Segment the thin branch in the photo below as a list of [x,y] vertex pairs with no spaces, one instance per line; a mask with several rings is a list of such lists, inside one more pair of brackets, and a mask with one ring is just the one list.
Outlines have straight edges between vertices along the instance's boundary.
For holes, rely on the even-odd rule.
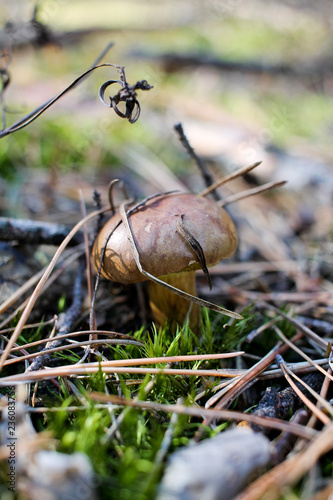
[[292,342],[287,338],[277,326],[274,326],[274,329],[278,336],[296,352],[302,357],[308,361],[311,364],[318,370],[333,382],[333,377],[325,370],[319,365],[317,364],[308,356]]
[[[59,245],[68,234],[70,230],[67,226],[63,224],[53,223],[23,219],[17,219],[6,217],[0,217],[0,241],[15,241],[22,244],[33,244],[37,245],[42,244],[55,245]],[[69,245],[74,246],[82,242],[82,234],[78,233],[72,240]]]
[[327,340],[321,337],[314,332],[300,321],[285,313],[273,305],[263,301],[259,301],[256,305],[260,307],[272,310],[279,316],[284,318],[291,323],[297,328],[303,332],[305,336],[311,339],[325,351],[329,348],[331,351],[331,343]]
[[43,275],[39,281],[26,306],[11,337],[11,338],[0,358],[0,371],[1,371],[10,351],[21,332],[22,328],[25,324],[33,308],[35,303],[44,287],[63,251],[76,233],[85,223],[100,214],[108,210],[108,208],[93,212],[85,218],[78,222],[63,241],[55,253],[50,263],[47,267]]
[[[71,264],[77,260],[77,258],[84,252],[75,249],[75,251],[71,251],[70,255],[65,257],[61,260],[59,268],[54,271],[53,275],[49,279],[41,292],[41,294],[45,292]],[[47,268],[45,268],[40,272],[33,277],[36,278],[33,283],[29,281],[29,287],[26,289],[24,285],[17,290],[12,296],[8,298],[6,302],[7,308],[9,307],[8,303],[14,303],[19,298],[41,278]],[[10,314],[0,323],[0,328],[2,328],[15,318],[22,310],[28,304],[29,298],[27,298]],[[3,312],[5,303],[3,303],[1,309]]]
[[202,176],[207,187],[210,186],[209,188],[213,195],[216,201],[220,199],[220,198],[218,193],[214,191],[214,186],[212,189],[213,178],[211,174],[208,170],[205,163],[196,153],[192,146],[190,144],[185,134],[181,123],[179,123],[174,125],[174,129],[178,134],[181,143],[186,151],[196,164]]
[[[73,82],[57,95],[9,127],[4,129],[0,133],[0,138],[4,137],[10,134],[22,129],[30,124],[68,92],[73,89],[95,70],[100,68],[109,67],[116,68],[121,74],[120,80],[114,80],[106,82],[100,86],[99,95],[104,103],[103,94],[106,87],[112,83],[119,83],[122,87],[115,96],[111,98],[111,106],[120,117],[129,119],[130,123],[134,123],[139,118],[140,112],[140,105],[136,97],[136,89],[147,90],[153,88],[144,80],[130,87],[125,77],[124,67],[110,63],[103,63],[101,64],[95,64],[79,76]],[[124,114],[118,110],[117,105],[121,101],[126,102],[126,113]],[[98,59],[99,60],[104,56],[106,52],[113,44],[109,44]]]
[[45,366],[50,361],[51,357],[50,355],[55,352],[60,352],[64,350],[72,350],[83,346],[102,345],[131,345],[142,346],[142,344],[138,341],[130,339],[96,339],[98,340],[91,339],[86,341],[74,342],[64,345],[59,345],[67,339],[67,334],[60,338],[58,337],[56,341],[49,342],[49,346],[40,352],[23,355],[7,361],[3,364],[5,366],[30,359],[36,358],[26,371],[26,373],[39,370]]
[[[101,366],[90,366],[94,363],[89,363],[85,364],[77,364],[60,368],[51,368],[42,370],[26,372],[22,374],[0,378],[0,386],[8,386],[23,383],[29,383],[48,380],[59,377],[68,377],[87,376],[101,372]],[[129,375],[133,374],[148,375],[165,375],[193,377],[193,376],[202,377],[224,377],[223,373],[217,370],[201,369],[181,369],[175,368],[171,369],[150,367],[148,368],[128,366],[124,367],[120,366],[104,366],[102,370],[103,374],[120,374]]]
[[[113,337],[117,339],[132,340],[138,342],[142,347],[144,344],[128,334],[125,334],[111,331],[99,330],[81,330],[74,332],[68,332],[66,335],[66,340],[77,336],[90,335],[88,334],[104,335],[108,337]],[[24,349],[28,349],[39,345],[46,344],[51,340],[48,338],[43,339],[18,346],[11,349],[12,353],[19,350]],[[53,337],[52,336],[52,340],[58,340],[64,337],[60,334]],[[31,328],[35,326],[39,326],[39,324],[34,325],[27,325],[23,328]],[[55,321],[53,319],[43,324],[51,324]],[[12,332],[15,329],[10,329]]]
[[0,138],[4,137],[8,135],[24,128],[35,120],[48,109],[56,102],[68,92],[78,85],[79,82],[93,71],[99,68],[104,67],[113,67],[119,69],[120,67],[116,65],[109,63],[104,63],[90,68],[73,81],[73,82],[56,96],[45,103],[9,127],[3,130],[0,134]]
[[28,355],[28,357],[36,357],[32,364],[28,367],[27,371],[32,371],[41,369],[50,359],[50,353],[54,348],[58,348],[65,339],[66,335],[77,321],[81,313],[83,296],[82,288],[83,274],[85,267],[85,260],[81,257],[79,261],[79,264],[73,288],[73,300],[71,305],[66,312],[63,320],[60,326],[58,326],[58,333],[63,337],[56,340],[53,339],[47,346],[47,347],[37,354],[37,357],[33,355]]

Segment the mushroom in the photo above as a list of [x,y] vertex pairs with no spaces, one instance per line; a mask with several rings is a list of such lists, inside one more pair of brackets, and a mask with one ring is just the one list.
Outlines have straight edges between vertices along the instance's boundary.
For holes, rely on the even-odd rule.
[[[198,304],[192,304],[185,298],[186,294],[196,297],[195,271],[202,268],[209,278],[207,268],[215,265],[223,259],[230,257],[236,251],[237,235],[235,227],[227,212],[214,201],[195,194],[187,193],[173,194],[158,195],[143,202],[127,212],[128,218],[122,219],[121,210],[106,223],[96,238],[92,253],[95,270],[100,269],[103,277],[118,283],[127,284],[136,283],[146,280],[147,276],[151,279],[148,285],[149,301],[155,322],[160,326],[167,320],[174,321],[182,325],[188,313],[190,314],[190,326],[194,328],[200,323],[200,310]],[[214,305],[215,310],[219,310],[232,317],[241,318],[239,315]],[[174,287],[184,292],[181,296],[176,295],[171,289]],[[135,253],[139,256],[142,272],[139,268]],[[210,304],[200,299],[195,300],[205,305]]]

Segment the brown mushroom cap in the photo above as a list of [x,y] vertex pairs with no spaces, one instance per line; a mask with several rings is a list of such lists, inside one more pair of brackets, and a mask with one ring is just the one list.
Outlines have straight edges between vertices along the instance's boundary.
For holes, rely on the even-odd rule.
[[[214,201],[194,194],[182,193],[183,194],[165,195],[150,200],[129,216],[129,220],[140,256],[140,260],[144,270],[157,277],[180,272],[197,270],[201,267],[195,252],[177,229],[177,222],[183,214],[182,223],[200,244],[204,253],[208,267],[216,265],[219,261],[232,255],[237,247],[237,236],[235,227],[227,212]],[[131,247],[124,224],[122,222],[114,232],[108,242],[105,254],[101,273],[105,278],[124,284],[140,282],[146,279],[140,272],[133,257]],[[93,246],[93,260],[95,268],[98,269],[103,246],[110,232],[122,218],[117,213],[105,225],[100,232]]]

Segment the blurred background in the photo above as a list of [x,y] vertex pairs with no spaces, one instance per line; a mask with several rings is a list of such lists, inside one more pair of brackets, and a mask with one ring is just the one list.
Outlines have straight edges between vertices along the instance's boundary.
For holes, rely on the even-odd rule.
[[[271,193],[229,205],[240,232],[238,259],[245,260],[258,254],[266,260],[282,262],[292,260],[302,267],[302,273],[289,274],[287,282],[298,292],[331,291],[333,162],[332,137],[333,122],[332,5],[329,1],[193,0],[170,1],[45,0],[37,3],[28,1],[0,2],[2,54],[11,54],[1,58],[1,68],[10,74],[10,83],[2,94],[8,126],[59,93],[90,67],[109,42],[115,42],[102,61],[124,66],[129,85],[144,79],[155,87],[148,92],[137,91],[142,111],[138,122],[131,124],[103,105],[98,98],[98,88],[108,79],[120,79],[116,68],[98,69],[26,128],[0,140],[0,169],[1,215],[73,223],[81,218],[78,188],[82,191],[88,210],[93,206],[92,193],[97,188],[106,204],[108,183],[115,177],[125,180],[129,192],[139,198],[161,191],[177,188],[199,192],[206,186],[197,168],[179,141],[173,125],[180,122],[192,146],[216,178],[257,161],[263,162],[254,172],[220,190],[221,197],[273,180],[288,180],[287,185]],[[120,87],[116,85],[108,88],[106,96],[115,94]]]

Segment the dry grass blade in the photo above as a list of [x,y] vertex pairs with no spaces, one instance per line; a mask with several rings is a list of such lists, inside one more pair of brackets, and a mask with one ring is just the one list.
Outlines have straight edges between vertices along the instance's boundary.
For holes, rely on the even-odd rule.
[[92,339],[87,341],[77,342],[73,342],[69,344],[64,345],[47,349],[46,347],[42,353],[38,352],[16,357],[16,358],[9,360],[4,361],[4,366],[5,366],[23,361],[28,359],[32,359],[38,357],[42,355],[46,355],[51,354],[55,352],[60,352],[64,350],[73,350],[84,346],[109,345],[135,345],[139,346],[143,345],[139,342],[128,339],[129,340],[111,339],[98,339],[96,340]]
[[281,311],[276,307],[266,302],[262,301],[257,305],[264,308],[273,310],[277,315],[281,316],[287,320],[304,333],[306,337],[311,339],[318,345],[326,351],[331,345],[329,341],[321,337],[314,332],[309,328],[299,321],[288,314]]
[[45,285],[63,251],[76,232],[87,222],[98,215],[108,210],[108,208],[95,211],[77,223],[64,240],[55,253],[50,263],[47,267],[44,273],[33,292],[12,335],[10,340],[0,358],[0,371],[1,371],[12,347],[16,341],[21,332],[22,328],[27,320],[34,305]]
[[95,70],[101,68],[107,67],[111,67],[115,68],[119,70],[124,70],[121,66],[109,63],[104,63],[93,66],[83,73],[77,78],[68,86],[56,96],[45,103],[18,121],[13,124],[9,127],[5,129],[0,132],[0,138],[4,137],[8,135],[24,128],[35,120],[55,103],[67,93],[74,88],[84,79],[91,73]]
[[[279,352],[281,346],[279,344],[271,350],[268,354],[257,363],[248,370],[247,370],[243,376],[242,376],[233,384],[231,389],[228,394],[224,396],[224,391],[222,391],[223,397],[216,407],[219,409],[226,406],[231,403],[234,398],[250,383],[257,379],[258,375],[270,365],[274,361],[276,356]],[[207,425],[210,423],[205,420],[204,424]]]
[[[67,365],[60,367],[48,369],[40,372],[32,372],[5,377],[0,380],[0,385],[10,385],[10,383],[34,381],[44,380],[61,376],[65,376],[86,375],[90,373],[95,373],[101,370],[107,373],[167,373],[165,368],[135,369],[132,366],[162,363],[197,361],[219,359],[228,358],[243,355],[242,350],[241,352],[200,355],[176,356],[149,358],[142,358],[115,360],[89,363],[81,366],[75,365]],[[173,369],[168,371],[168,374],[180,374],[206,376],[229,377],[221,370],[177,370]],[[118,367],[129,367],[123,369]]]
[[261,161],[260,161],[250,165],[251,166],[244,167],[218,180],[211,185],[207,188],[200,192],[199,195],[203,197],[207,195],[213,191],[217,188],[232,180],[241,176],[249,172],[262,163]]
[[[230,355],[202,355],[194,356],[194,359],[183,358],[182,356],[167,357],[159,358],[147,358],[130,360],[110,361],[104,363],[111,363],[111,365],[105,365],[108,366],[130,366],[130,365],[163,363],[168,361],[173,362],[205,360],[226,358],[244,354],[242,351],[237,353],[230,353]],[[43,355],[64,350],[69,350],[84,346],[97,345],[133,345],[142,346],[142,342],[129,338],[127,339],[106,339],[90,340],[79,342],[75,342],[65,345],[43,350]],[[40,356],[41,352],[37,352],[13,358],[13,359],[5,361],[4,366]],[[23,350],[23,347],[19,346],[13,348],[11,352],[19,350]],[[59,337],[63,340],[63,335]]]
[[[216,406],[215,408],[219,409],[224,407],[228,405],[247,387],[257,381],[260,375],[275,359],[277,355],[282,353],[290,347],[288,346],[282,346],[281,344],[277,344],[268,354],[252,367],[248,370],[234,383],[232,383],[231,388],[226,395],[223,388],[220,394],[223,396],[220,402]],[[211,422],[211,420],[205,420],[203,425],[209,425]],[[298,334],[292,340],[297,340],[302,335]]]
[[274,329],[279,337],[296,352],[311,364],[319,371],[332,381],[333,381],[333,379],[332,375],[325,370],[319,365],[317,364],[308,356],[292,342],[288,339],[285,336],[282,332],[278,327],[274,326]]
[[220,306],[216,305],[204,300],[189,294],[181,290],[176,288],[169,284],[152,275],[143,269],[141,264],[139,255],[128,219],[126,211],[127,202],[120,204],[119,211],[123,222],[126,228],[127,233],[130,241],[133,254],[136,264],[141,273],[145,276],[150,280],[155,282],[171,291],[176,294],[186,299],[199,305],[199,306],[206,307],[218,313],[226,315],[235,319],[243,319],[243,317],[237,313],[228,310]]
[[270,428],[290,432],[301,437],[306,436],[307,439],[311,439],[318,434],[317,431],[310,430],[304,426],[298,424],[287,422],[272,418],[264,417],[260,417],[255,415],[229,410],[219,410],[207,409],[197,406],[187,406],[176,404],[161,404],[148,401],[140,401],[131,399],[127,399],[117,396],[100,393],[90,392],[89,397],[95,401],[102,402],[109,402],[116,405],[127,406],[147,409],[153,411],[161,411],[167,413],[177,413],[197,417],[205,417],[211,419],[215,419],[241,421],[246,421],[255,424],[261,425]]
[[[87,335],[88,334],[105,335],[110,337],[114,337],[120,339],[128,340],[132,340],[136,342],[140,345],[144,344],[128,334],[121,333],[102,330],[83,330],[81,331],[66,333],[66,339],[77,336]],[[35,346],[48,343],[51,338],[46,338],[26,344],[23,344],[19,346],[11,348],[11,353],[24,349],[28,349]],[[53,337],[52,336],[52,340],[63,340],[64,336],[61,334]],[[27,325],[23,328],[30,328],[34,326],[39,326],[39,324],[34,325]],[[55,321],[53,319],[43,324],[51,324]],[[14,328],[9,330],[14,331]]]
[[[294,373],[305,374],[315,371],[316,367],[312,363],[306,362],[298,362],[296,363],[289,363],[289,367]],[[282,370],[278,368],[273,368],[275,369],[268,370],[261,374],[259,377],[261,380],[275,378],[282,376]],[[320,358],[322,359],[317,359],[312,362],[319,366],[323,365],[328,366],[328,362],[327,358]]]
[[227,382],[228,383],[224,382],[215,387],[214,386],[213,392],[215,392],[215,394],[207,400],[205,404],[205,408],[209,408],[213,406],[218,403],[218,402],[227,392],[232,391],[233,387],[240,381],[242,377],[246,375],[247,371],[247,369],[242,375],[242,376],[236,376],[234,379]]
[[[57,319],[57,316],[55,316],[51,319],[46,321],[30,324],[25,325],[22,329],[29,329],[38,328],[50,325],[54,325]],[[15,327],[10,327],[12,328],[8,328],[0,330],[0,335],[4,335],[7,333],[13,332],[15,329]],[[47,340],[36,341],[43,343],[49,341],[46,339]]]
[[220,202],[219,203],[220,206],[223,207],[234,202],[247,198],[280,186],[284,185],[288,181],[272,181],[258,187],[249,189],[242,192],[231,195],[226,198]]
[[[229,379],[225,381],[212,388],[212,392],[220,390],[226,387],[230,384],[230,379]],[[194,401],[195,402],[199,401],[202,398],[207,396],[207,392],[206,388],[200,392],[195,396]],[[205,408],[209,408],[210,404],[208,407],[208,401],[205,405]]]
[[295,392],[298,396],[303,402],[317,417],[325,425],[329,424],[331,420],[328,416],[323,413],[316,405],[309,400],[293,381],[291,377],[295,378],[309,393],[323,405],[328,412],[333,416],[333,410],[328,403],[307,384],[294,374],[287,366],[283,360],[279,364],[281,368],[286,379]]
[[134,367],[130,366],[126,367],[108,366],[104,366],[102,371],[100,367],[90,366],[94,364],[87,363],[89,364],[77,364],[54,369],[48,369],[32,372],[32,371],[21,374],[5,377],[0,380],[0,386],[8,386],[23,383],[29,383],[48,380],[59,377],[86,376],[102,372],[106,374],[115,374],[119,373],[123,374],[158,375],[170,375],[175,376],[177,375],[191,377],[191,376],[204,377],[225,377],[226,375],[221,371],[216,370],[192,369],[183,369],[151,368]]
[[[328,378],[325,378],[321,389],[320,394],[321,398],[326,399],[329,388],[330,382]],[[307,426],[310,427],[314,428],[317,422],[317,416],[313,414],[308,422]],[[299,450],[303,447],[301,441],[297,444]],[[320,407],[320,405],[319,400],[316,405]],[[329,368],[330,376],[332,373],[331,368],[330,370]]]
[[297,483],[318,461],[321,456],[333,449],[333,424],[330,424],[320,432],[317,435],[309,444],[306,449],[286,460],[265,474],[255,481],[241,494],[237,496],[234,500],[278,500],[284,489]]
[[115,185],[119,182],[120,182],[120,179],[114,179],[109,183],[108,190],[108,197],[110,208],[111,214],[112,216],[115,215],[116,211],[116,209],[113,198],[113,189]]

